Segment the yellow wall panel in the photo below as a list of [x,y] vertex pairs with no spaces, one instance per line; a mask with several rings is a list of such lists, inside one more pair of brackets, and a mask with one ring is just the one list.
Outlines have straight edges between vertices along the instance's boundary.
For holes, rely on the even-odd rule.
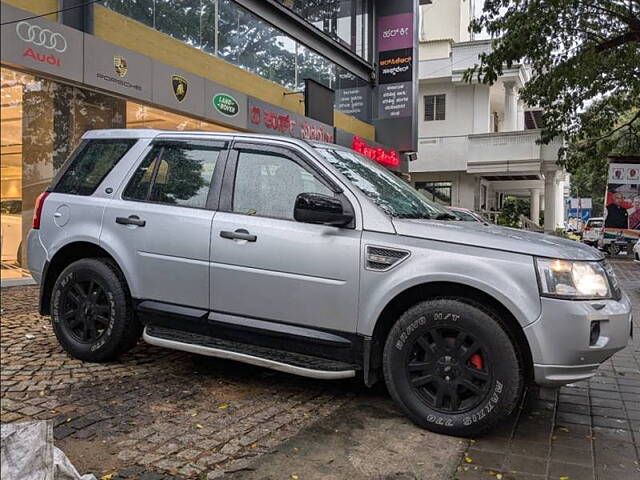
[[[58,0],[3,0],[3,2],[17,8],[31,12],[38,15],[56,11],[59,9]],[[46,17],[50,20],[57,21],[57,14]]]
[[347,131],[366,139],[373,140],[375,139],[375,130],[374,126],[337,110],[334,110],[334,123],[336,127]]

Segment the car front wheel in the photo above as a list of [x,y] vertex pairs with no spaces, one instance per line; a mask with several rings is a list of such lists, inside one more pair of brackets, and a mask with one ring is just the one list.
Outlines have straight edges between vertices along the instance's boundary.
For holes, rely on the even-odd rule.
[[455,297],[422,302],[412,307],[399,318],[387,337],[383,358],[383,368],[386,383],[392,397],[415,423],[432,431],[459,436],[473,436],[481,434],[509,415],[516,406],[522,392],[524,376],[516,349],[497,316],[475,304]]

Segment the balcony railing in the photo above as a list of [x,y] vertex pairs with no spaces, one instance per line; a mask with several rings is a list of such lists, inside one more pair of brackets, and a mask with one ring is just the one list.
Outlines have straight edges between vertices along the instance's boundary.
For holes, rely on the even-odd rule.
[[545,146],[537,144],[540,134],[539,130],[526,130],[521,131],[436,137],[418,137],[418,159],[410,164],[410,170],[415,172],[424,171],[445,171],[460,170],[478,174],[495,173],[518,173],[532,171],[540,171],[542,161],[555,162],[558,150],[561,145],[560,141]]

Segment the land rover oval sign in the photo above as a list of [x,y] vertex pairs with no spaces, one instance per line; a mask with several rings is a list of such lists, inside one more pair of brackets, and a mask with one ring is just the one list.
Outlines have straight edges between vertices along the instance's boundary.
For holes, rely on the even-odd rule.
[[217,111],[223,115],[227,116],[232,117],[236,116],[239,112],[239,107],[238,103],[235,98],[230,95],[224,93],[220,93],[213,96],[212,101],[213,106]]

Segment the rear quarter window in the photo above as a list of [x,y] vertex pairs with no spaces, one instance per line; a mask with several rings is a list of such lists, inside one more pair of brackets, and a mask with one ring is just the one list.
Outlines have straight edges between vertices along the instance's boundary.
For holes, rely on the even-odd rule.
[[79,147],[78,151],[52,190],[53,192],[88,196],[92,194],[112,169],[137,141],[136,139],[100,139],[98,140],[90,140]]

